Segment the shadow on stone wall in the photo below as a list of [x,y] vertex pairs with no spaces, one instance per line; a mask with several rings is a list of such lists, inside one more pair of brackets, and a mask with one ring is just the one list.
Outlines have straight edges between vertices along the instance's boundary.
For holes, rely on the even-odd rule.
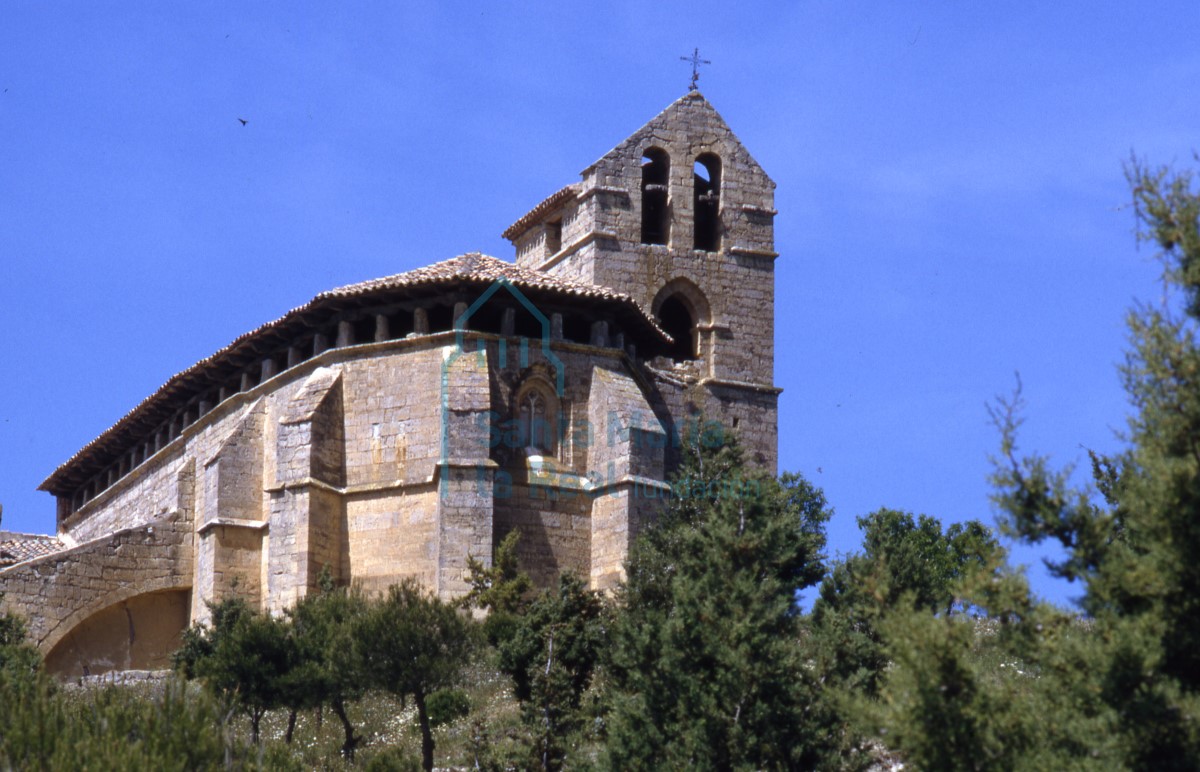
[[171,590],[136,596],[102,610],[77,625],[61,639],[45,657],[46,671],[59,677],[70,678],[101,674],[116,670],[153,670],[170,668],[170,655],[179,647],[182,633],[188,624],[191,593],[187,590]]

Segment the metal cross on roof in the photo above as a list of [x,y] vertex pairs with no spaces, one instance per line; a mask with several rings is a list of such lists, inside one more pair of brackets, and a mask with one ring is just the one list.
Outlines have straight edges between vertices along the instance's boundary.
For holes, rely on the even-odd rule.
[[702,64],[711,64],[712,62],[708,60],[702,60],[699,56],[697,47],[691,57],[683,56],[680,57],[681,60],[690,62],[692,65],[692,76],[689,90],[693,91],[697,90],[697,82],[699,78],[698,66]]

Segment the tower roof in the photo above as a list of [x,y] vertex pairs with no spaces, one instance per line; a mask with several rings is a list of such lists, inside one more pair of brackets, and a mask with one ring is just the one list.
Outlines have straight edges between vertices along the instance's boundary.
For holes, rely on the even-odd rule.
[[636,162],[645,148],[657,144],[667,145],[684,141],[693,151],[700,152],[722,146],[725,156],[744,167],[746,175],[761,177],[762,184],[770,191],[777,187],[774,183],[700,91],[690,90],[665,108],[636,131],[580,172],[583,181],[566,185],[549,196],[519,218],[503,232],[502,237],[514,243],[532,226],[547,218],[573,200],[587,195],[590,188],[606,186],[605,173],[596,173],[599,168],[607,166],[619,167],[624,163]]
[[511,225],[503,232],[502,237],[510,240],[514,239],[527,229],[529,225],[538,220],[544,215],[577,196],[580,188],[580,183],[573,183],[560,189],[545,199]]
[[732,142],[732,148],[754,173],[761,174],[773,189],[775,184],[736,136],[723,118],[699,90],[690,90],[665,108],[628,137],[580,173],[585,176],[607,161],[624,155],[632,145],[642,145],[648,135],[669,141],[681,134],[690,134],[691,142],[715,144],[722,138],[717,135],[722,134]]

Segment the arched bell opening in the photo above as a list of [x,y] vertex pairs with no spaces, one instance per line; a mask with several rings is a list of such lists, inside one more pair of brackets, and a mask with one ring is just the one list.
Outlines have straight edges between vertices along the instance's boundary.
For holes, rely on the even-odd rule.
[[694,249],[715,252],[720,251],[721,233],[720,208],[721,162],[719,157],[711,153],[704,153],[697,157],[694,164]]
[[670,160],[668,154],[660,148],[648,148],[643,154],[641,165],[642,178],[641,182],[642,214],[641,244],[668,245],[670,233],[670,214],[669,191]]

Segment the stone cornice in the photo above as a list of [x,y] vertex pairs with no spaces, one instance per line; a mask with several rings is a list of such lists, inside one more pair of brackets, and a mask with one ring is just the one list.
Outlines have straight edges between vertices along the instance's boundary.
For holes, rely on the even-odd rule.
[[617,234],[608,231],[598,230],[592,230],[550,257],[536,269],[540,271],[546,271],[589,244],[601,239],[618,240]]
[[198,535],[202,535],[218,527],[225,528],[238,528],[246,530],[259,531],[265,532],[269,531],[269,522],[265,521],[251,520],[239,518],[222,517],[218,517],[202,524],[197,530]]
[[741,389],[757,391],[757,392],[777,395],[782,393],[783,389],[769,384],[764,384],[714,377],[702,377],[697,383],[704,386],[717,386],[727,388]]
[[772,250],[749,248],[750,247],[733,246],[728,249],[730,254],[775,259],[779,258],[779,253]]

